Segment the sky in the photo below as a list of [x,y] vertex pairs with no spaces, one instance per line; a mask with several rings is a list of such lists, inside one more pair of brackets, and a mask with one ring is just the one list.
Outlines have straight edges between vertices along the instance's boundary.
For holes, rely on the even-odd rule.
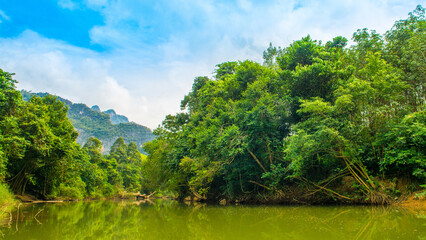
[[180,102],[191,89],[194,78],[198,76],[212,76],[217,64],[228,61],[251,60],[262,63],[262,53],[270,45],[285,47],[308,34],[314,39],[326,42],[337,36],[343,36],[349,39],[357,29],[367,28],[383,34],[390,29],[396,20],[403,19],[419,4],[426,5],[426,1],[412,0],[350,0],[346,1],[338,0],[308,1],[296,0],[152,0],[0,0],[0,69],[17,74],[13,77],[18,81],[17,88],[36,92],[48,92],[68,99],[75,103],[84,103],[89,106],[98,105],[102,110],[113,109],[119,114],[127,116],[129,120],[155,129],[168,114],[174,114],[180,111]]

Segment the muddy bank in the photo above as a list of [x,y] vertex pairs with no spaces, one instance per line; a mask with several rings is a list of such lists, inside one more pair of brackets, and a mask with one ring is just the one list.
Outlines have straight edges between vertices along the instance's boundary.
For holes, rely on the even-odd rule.
[[423,211],[426,215],[426,200],[425,198],[421,199],[412,196],[400,202],[395,204],[397,206],[401,206],[407,209],[418,210]]

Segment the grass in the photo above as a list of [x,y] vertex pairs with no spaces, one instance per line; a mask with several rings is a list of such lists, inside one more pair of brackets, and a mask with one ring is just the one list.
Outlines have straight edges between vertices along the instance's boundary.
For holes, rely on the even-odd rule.
[[0,218],[3,217],[4,214],[8,214],[9,211],[15,206],[17,202],[14,197],[14,195],[10,192],[8,187],[6,184],[2,183],[0,183]]

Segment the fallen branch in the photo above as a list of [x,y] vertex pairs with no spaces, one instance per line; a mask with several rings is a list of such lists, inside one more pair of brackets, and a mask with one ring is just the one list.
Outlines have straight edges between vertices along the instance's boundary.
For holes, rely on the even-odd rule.
[[150,198],[152,196],[157,192],[155,191],[150,194],[151,195],[146,196],[146,198]]

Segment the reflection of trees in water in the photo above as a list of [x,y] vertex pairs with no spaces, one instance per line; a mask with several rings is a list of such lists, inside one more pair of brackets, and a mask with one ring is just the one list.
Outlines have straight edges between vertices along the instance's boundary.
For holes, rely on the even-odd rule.
[[[256,239],[260,237],[266,239],[389,239],[401,236],[405,239],[421,239],[422,232],[426,232],[426,227],[421,223],[426,223],[412,215],[395,208],[375,207],[344,207],[340,206],[322,207],[295,207],[291,206],[283,207],[240,206],[236,207],[218,207],[214,210],[210,207],[203,210],[194,218],[190,219],[191,228],[195,238],[220,239]],[[198,229],[208,229],[202,232]]]
[[292,206],[208,206],[204,205],[188,206],[171,201],[158,201],[153,203],[125,201],[94,201],[57,204],[35,204],[20,208],[19,212],[13,213],[13,219],[12,223],[1,228],[4,239],[59,239],[63,240],[70,239],[370,239],[393,239],[398,237],[408,239],[421,239],[426,231],[425,220],[417,218],[415,215],[398,208],[374,207],[346,207],[336,206],[322,207]]

